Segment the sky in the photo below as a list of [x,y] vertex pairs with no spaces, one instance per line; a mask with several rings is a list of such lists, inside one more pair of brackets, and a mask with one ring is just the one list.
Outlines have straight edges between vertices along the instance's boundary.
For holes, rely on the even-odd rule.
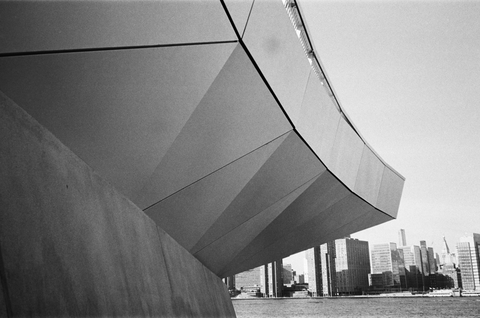
[[[398,229],[405,229],[408,245],[418,245],[421,239],[440,254],[444,235],[451,249],[465,233],[480,233],[480,21],[480,1],[349,1],[299,0],[314,47],[341,105],[362,136],[386,162],[406,178],[397,219],[351,235],[351,237],[369,241],[370,245],[391,242],[398,243]],[[302,272],[303,254],[285,259],[283,263],[292,263],[294,270]]]

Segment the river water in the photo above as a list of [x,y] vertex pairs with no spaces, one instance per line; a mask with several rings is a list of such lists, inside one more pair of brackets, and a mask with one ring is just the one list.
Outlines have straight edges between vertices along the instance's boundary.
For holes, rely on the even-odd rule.
[[480,297],[450,297],[422,298],[322,298],[300,299],[291,298],[249,299],[233,299],[233,304],[238,318],[257,318],[274,317],[279,318],[322,317],[442,317],[480,317]]

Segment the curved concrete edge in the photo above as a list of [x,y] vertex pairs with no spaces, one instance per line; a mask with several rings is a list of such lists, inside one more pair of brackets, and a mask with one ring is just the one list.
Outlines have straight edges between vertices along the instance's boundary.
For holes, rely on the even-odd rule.
[[129,200],[120,194],[35,120],[0,92],[0,231],[1,273],[0,296],[7,301],[6,307],[0,306],[0,311],[10,316],[85,316],[236,317],[226,287],[221,280],[159,227]]
[[387,164],[382,159],[363,138],[338,103],[333,89],[314,51],[314,45],[308,37],[308,22],[303,19],[300,9],[292,10],[299,6],[295,0],[278,1],[256,1],[253,6],[244,36],[241,40],[266,80],[295,129],[305,142],[332,173],[353,192],[379,210],[394,217],[397,215],[405,178]]

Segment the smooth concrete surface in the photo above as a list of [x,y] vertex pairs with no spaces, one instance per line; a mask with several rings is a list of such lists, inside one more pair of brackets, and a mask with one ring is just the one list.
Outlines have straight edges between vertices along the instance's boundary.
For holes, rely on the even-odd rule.
[[[316,176],[287,195],[263,211],[246,221],[194,254],[201,261],[209,264],[210,268],[215,272],[222,273],[227,264],[239,254],[244,249],[275,219],[302,193],[316,180]],[[229,242],[235,242],[234,246]]]
[[310,74],[303,101],[299,117],[294,124],[300,134],[306,141],[327,167],[332,166],[332,152],[335,142],[335,138],[338,128],[341,116],[333,101],[320,81],[312,69]]
[[320,163],[299,138],[296,133],[289,133],[282,143],[270,156],[263,165],[244,188],[225,210],[215,223],[209,229],[191,252],[195,253],[217,239],[271,206],[297,188],[312,179],[312,177],[320,174],[325,171],[325,167]]
[[144,195],[142,199],[136,201],[141,208],[145,208],[155,203],[265,144],[292,129],[290,125],[252,64],[242,47],[238,45],[213,83],[177,137],[143,189]]
[[144,210],[146,214],[163,227],[173,237],[188,250],[192,251],[194,247],[241,192],[249,181],[288,135],[284,135],[240,158],[232,163],[196,182],[152,206]]
[[354,189],[359,195],[372,205],[375,206],[377,201],[385,167],[382,163],[368,146],[364,145],[364,148]]
[[383,175],[377,203],[376,207],[394,217],[396,217],[398,212],[398,205],[399,207],[401,197],[397,194],[401,194],[403,189],[404,180],[398,177],[398,173],[394,171],[389,167],[385,167]]
[[[290,234],[295,233],[299,236],[292,241],[298,243],[300,236],[315,236],[320,234],[324,231],[320,227],[310,232],[306,231],[302,228],[311,223],[317,217],[321,218],[329,215],[332,208],[351,193],[343,185],[339,184],[333,176],[328,172],[324,172],[319,176],[292,202],[288,205],[280,215],[274,220],[259,234],[243,250],[222,269],[221,276],[235,268],[240,268],[245,260],[249,260],[263,257],[276,243],[292,237]],[[340,221],[327,230],[336,230],[344,224]],[[352,211],[348,211],[352,217]],[[283,253],[286,250],[278,250]]]
[[164,0],[150,1],[146,0],[126,1],[73,1],[69,0],[51,1],[0,1],[0,53],[29,52],[126,47],[189,43],[228,41],[237,39],[220,1],[202,0],[186,0],[178,1]]
[[304,224],[308,223],[316,216],[320,214],[350,194],[348,190],[342,184],[338,183],[331,173],[325,171],[315,179],[315,181],[285,209],[283,213],[266,228],[264,232],[256,240],[264,247],[266,243],[275,241],[281,238],[286,233]]
[[50,131],[67,146],[120,191],[135,202],[137,197],[141,197],[143,188],[189,119],[224,66],[237,44],[229,43],[210,45],[180,46],[131,50],[106,51],[9,57],[0,59],[0,89]]
[[311,68],[309,63],[296,35],[282,1],[260,1],[254,1],[252,10],[246,30],[243,39],[250,53],[278,99],[291,120],[294,121],[298,117],[305,89]]
[[[281,1],[263,0],[205,2],[161,1],[30,2],[0,3],[7,13],[19,13],[0,21],[0,47],[7,49],[0,56],[0,89],[78,156],[102,178],[152,218],[159,227],[216,275],[228,275],[273,261],[299,251],[380,223],[396,217],[405,179],[387,165],[367,144],[340,112],[328,83],[322,83],[310,66],[303,47]],[[45,183],[43,188],[33,193],[33,199],[49,189],[49,168],[40,165],[34,170],[14,176],[24,183],[27,174],[41,175]],[[72,200],[62,189],[49,204],[67,209],[66,204]],[[197,310],[203,295],[186,303],[191,310]],[[125,238],[121,240],[126,251],[137,243],[135,234],[131,243]],[[52,225],[41,223],[40,231],[49,231],[56,221],[52,216]],[[89,234],[104,222],[97,222],[90,228],[86,226],[82,229]],[[125,284],[118,288],[123,294],[133,283],[126,279]],[[41,251],[51,245],[35,244],[33,251]],[[31,158],[18,157],[19,165],[27,164]],[[15,37],[22,39],[7,45],[2,42]],[[85,224],[73,218],[69,224]],[[72,208],[67,213],[80,213]],[[148,269],[145,277],[153,276]],[[3,156],[13,160],[10,154]]]
[[331,170],[348,188],[352,189],[354,188],[357,177],[364,146],[363,142],[348,123],[341,117],[337,130],[334,146],[332,150],[330,162],[332,161]]
[[204,267],[202,263],[195,258],[159,227],[160,239],[165,256],[165,262],[171,286],[172,294],[172,300],[177,305],[173,307],[175,317],[227,317],[234,316],[234,310],[226,287],[220,279]]
[[[2,263],[1,274],[5,279],[7,286],[1,286],[4,297],[8,287],[7,297],[11,310],[8,316],[93,316],[232,317],[236,315],[223,282],[160,228],[127,198],[121,195],[49,132],[10,100],[1,93],[0,101],[0,240]],[[215,299],[206,290],[215,292]]]

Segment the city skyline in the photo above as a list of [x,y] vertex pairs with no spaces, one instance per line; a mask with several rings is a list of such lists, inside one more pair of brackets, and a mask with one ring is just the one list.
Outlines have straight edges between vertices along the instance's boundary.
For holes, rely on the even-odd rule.
[[480,54],[480,22],[474,13],[480,10],[480,2],[436,1],[383,1],[299,1],[301,8],[309,23],[309,31],[314,43],[322,43],[316,49],[343,108],[363,136],[382,157],[406,178],[405,185],[397,219],[351,235],[352,237],[374,243],[397,242],[397,231],[402,228],[406,230],[408,244],[418,244],[421,239],[436,250],[441,249],[443,235],[451,247],[464,233],[479,232],[480,182],[480,133],[478,103],[480,99],[480,65],[478,61]]
[[[308,294],[312,296],[365,294],[377,294],[385,292],[398,292],[407,291],[411,293],[427,292],[438,289],[461,289],[469,295],[478,295],[480,291],[480,273],[478,248],[480,243],[480,234],[474,233],[461,238],[455,245],[457,253],[452,253],[445,240],[442,250],[437,253],[423,240],[419,245],[406,245],[404,232],[401,228],[398,244],[393,242],[373,245],[369,246],[368,242],[349,237],[333,240],[305,251],[304,274],[300,274],[284,259],[271,263],[250,270],[228,279],[235,284],[228,286],[233,292],[235,288],[234,296],[240,293],[245,297],[297,297],[296,292],[301,290],[300,297],[305,297],[304,288],[308,288]],[[276,295],[268,292],[268,285],[272,280],[278,283]],[[267,267],[270,278],[266,279]],[[279,284],[284,286],[278,289]]]
[[[294,270],[301,274],[303,273],[303,268],[305,260],[305,256],[306,250],[301,252],[297,253],[283,259],[284,263],[291,263]],[[373,246],[378,244],[382,244],[395,243],[399,247],[401,247],[398,240],[398,234],[400,230],[405,230],[400,228],[396,231],[392,232],[391,231],[389,235],[391,239],[386,241],[381,241],[377,240],[373,241],[369,241],[365,239],[358,237],[360,232],[352,234],[350,237],[354,239],[357,239],[368,242],[370,250],[372,250]],[[425,241],[428,246],[433,248],[435,254],[441,254],[443,247],[443,237],[438,240],[437,244],[430,244],[433,243],[422,239],[415,241],[409,239],[409,233],[405,231],[406,243],[408,243],[404,246],[411,246],[415,245],[420,247],[420,242]],[[463,233],[455,239],[451,238],[445,237],[445,241],[446,241],[452,253],[456,254],[456,247],[457,243],[461,241],[461,238],[467,235],[471,235],[473,233],[479,233],[480,229],[475,232],[467,232]]]

